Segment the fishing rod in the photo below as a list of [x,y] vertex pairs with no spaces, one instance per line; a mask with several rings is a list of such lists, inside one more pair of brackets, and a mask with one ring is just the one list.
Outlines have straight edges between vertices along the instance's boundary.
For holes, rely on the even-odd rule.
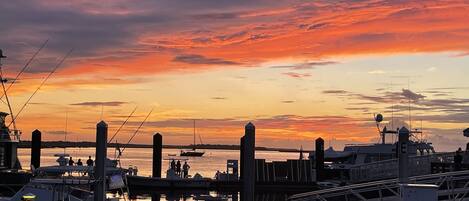
[[3,99],[3,98],[8,91],[12,86],[18,79],[22,74],[29,66],[36,57],[42,50],[47,44],[49,40],[48,38],[40,47],[29,59],[20,71],[8,86],[5,91],[0,97],[0,100],[5,103]]
[[111,143],[112,141],[117,135],[124,126],[132,116],[136,110],[137,109],[137,105],[132,112],[128,115],[126,119],[117,130],[113,135],[109,141],[108,143]]
[[136,135],[140,129],[146,121],[153,111],[153,107],[150,112],[149,112],[145,118],[141,123],[132,136],[129,140],[125,145],[127,145],[121,150],[123,151],[119,151],[119,158],[125,150],[128,144],[130,144],[130,143],[132,140]]
[[46,77],[41,83],[37,89],[36,87],[36,89],[26,102],[25,102],[12,121],[8,126],[8,127],[13,123],[15,122],[19,115],[29,103],[34,96],[46,82],[57,70],[71,54],[73,51],[73,47],[60,61],[54,68]]

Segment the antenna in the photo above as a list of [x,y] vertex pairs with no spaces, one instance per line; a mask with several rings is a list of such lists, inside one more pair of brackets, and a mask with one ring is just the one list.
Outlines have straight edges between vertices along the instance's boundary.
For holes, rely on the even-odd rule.
[[[395,99],[392,95],[391,98],[392,105],[391,110],[391,130],[394,129],[394,111],[395,103]],[[391,80],[391,92],[393,89],[393,83]]]
[[[408,102],[409,118],[409,130],[412,131],[412,123],[411,108],[411,98],[409,95]],[[410,93],[410,76],[408,79],[408,89]]]
[[423,142],[424,141],[423,134],[423,123],[421,118],[420,123],[420,125],[421,129],[420,127],[421,131],[420,129],[421,133],[420,132],[421,135],[421,141]]
[[[73,51],[73,47],[60,61],[41,83],[37,89],[36,87],[36,89],[26,102],[23,105],[16,115],[16,116],[17,117],[13,118],[12,123],[14,123],[16,119],[23,110],[31,100],[34,96],[46,82],[51,76],[51,75],[55,73],[58,68],[59,68],[72,52]],[[9,126],[12,124],[10,123],[8,126]]]

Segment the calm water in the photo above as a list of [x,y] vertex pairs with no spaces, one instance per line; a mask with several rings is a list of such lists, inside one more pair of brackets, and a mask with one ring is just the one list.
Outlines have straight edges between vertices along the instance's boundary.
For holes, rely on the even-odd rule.
[[[206,154],[202,157],[189,158],[188,162],[191,167],[190,172],[191,175],[198,173],[205,177],[213,178],[217,170],[226,171],[226,161],[230,159],[239,160],[239,151],[225,150],[205,150]],[[138,175],[145,176],[150,176],[152,167],[152,149],[136,148],[127,148],[121,157],[121,167],[138,166]],[[265,159],[268,161],[283,161],[289,159],[299,159],[299,153],[272,152],[262,151],[256,151],[256,158],[261,159]],[[66,152],[72,156],[75,162],[79,159],[82,159],[83,163],[86,163],[87,158],[91,155],[94,160],[95,150],[94,148],[67,148]],[[48,149],[43,149],[41,153],[41,166],[56,165],[56,157],[52,156],[55,154],[64,152],[64,148],[52,148]],[[19,149],[19,158],[24,168],[28,170],[30,162],[30,149]],[[190,193],[183,195],[179,194],[173,195],[162,195],[161,200],[193,200]],[[179,154],[179,149],[163,149],[163,158],[167,159],[171,157],[170,155]],[[169,160],[163,160],[162,176],[164,177],[169,164]],[[108,148],[108,158],[114,158],[115,154],[115,150],[112,148]],[[151,198],[147,196],[141,196],[136,200],[151,200]],[[210,194],[214,194],[214,192],[210,192]]]

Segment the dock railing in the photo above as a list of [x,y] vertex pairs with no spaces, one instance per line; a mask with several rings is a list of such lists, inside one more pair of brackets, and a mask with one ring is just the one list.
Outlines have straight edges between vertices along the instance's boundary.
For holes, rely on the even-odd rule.
[[[287,199],[289,201],[332,201],[355,200],[374,200],[372,201],[381,200],[399,200],[400,193],[399,192],[399,184],[397,179],[386,179],[388,180],[383,180],[338,187],[315,191],[298,194],[292,196]],[[469,170],[465,171],[461,171],[433,174],[410,177],[409,179],[409,183],[430,184],[436,185],[439,187],[438,196],[444,200],[467,200],[469,193]]]
[[[394,178],[398,177],[398,159],[389,159],[375,162],[362,164],[354,166],[350,169],[350,183],[359,183],[379,180],[386,179]],[[431,162],[452,162],[454,154],[454,152],[449,152],[447,153],[442,153],[426,155],[415,156],[409,157],[408,167],[409,171],[409,176],[415,176],[422,175],[431,174]]]

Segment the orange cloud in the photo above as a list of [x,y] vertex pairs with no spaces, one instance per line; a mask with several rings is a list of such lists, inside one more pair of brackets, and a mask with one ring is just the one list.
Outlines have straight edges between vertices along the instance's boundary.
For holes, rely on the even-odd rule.
[[[469,31],[466,27],[469,16],[467,1],[416,1],[396,2],[373,0],[357,2],[324,2],[276,4],[257,6],[247,6],[236,9],[227,8],[225,12],[215,12],[208,10],[194,13],[171,5],[167,9],[180,9],[176,19],[169,13],[164,13],[165,17],[152,15],[148,8],[142,8],[132,5],[126,10],[119,5],[125,2],[117,2],[111,5],[116,11],[98,7],[96,11],[89,12],[84,5],[77,3],[74,7],[84,12],[75,13],[94,23],[103,23],[96,26],[108,26],[116,20],[125,26],[112,26],[107,29],[84,29],[76,31],[88,31],[83,42],[70,44],[71,47],[83,47],[75,51],[74,58],[67,62],[67,67],[59,72],[63,75],[90,74],[97,75],[101,74],[126,76],[173,72],[189,72],[208,69],[239,66],[252,67],[268,61],[285,59],[314,60],[342,55],[380,54],[447,51],[456,51],[465,52],[469,51]],[[82,39],[69,39],[70,34],[56,38],[65,39],[55,43],[65,43]],[[145,25],[151,24],[152,17],[159,23],[164,23],[166,28]],[[77,27],[83,25],[78,22],[72,21]],[[60,9],[62,4],[58,5],[51,8]],[[58,44],[51,44],[53,49]],[[224,6],[215,4],[210,6]]]
[[[466,56],[469,51],[469,30],[467,26],[469,15],[467,1],[409,1],[401,2],[377,0],[332,2],[328,1],[301,2],[285,1],[246,1],[244,5],[234,1],[213,2],[143,1],[138,4],[121,1],[110,2],[108,7],[103,7],[92,1],[59,3],[55,0],[37,2],[18,0],[16,4],[6,3],[0,9],[7,29],[0,30],[1,35],[0,42],[8,51],[8,71],[15,71],[32,54],[30,48],[42,43],[45,38],[51,37],[51,41],[32,68],[41,70],[27,72],[28,79],[21,80],[14,88],[13,95],[33,91],[47,71],[47,67],[54,64],[54,59],[70,48],[75,47],[73,55],[43,89],[67,89],[140,83],[143,77],[170,72],[187,73],[222,68],[257,67],[265,63],[281,60],[297,61],[304,64],[299,69],[310,69],[316,64],[333,57],[369,54],[386,54],[454,51],[455,56]],[[274,142],[278,147],[290,139],[301,140],[330,135],[342,141],[368,142],[374,138],[375,130],[358,119],[343,117],[321,117],[282,115],[255,120],[261,142]],[[242,133],[247,119],[225,119],[201,120],[201,132],[206,133],[208,141],[220,142],[219,135],[227,136],[226,142],[233,143]],[[158,129],[169,134],[168,138],[185,136],[192,131],[179,121],[173,122],[169,119],[161,122],[150,122],[144,136],[137,138],[143,143],[149,139],[149,134]],[[58,115],[52,117],[26,115],[23,120],[29,124],[23,128],[30,129],[35,125],[40,125],[50,131],[57,131],[63,117]],[[78,118],[70,127],[78,137],[92,138],[82,134],[93,133],[94,120]],[[312,76],[309,72],[286,72],[285,75],[296,78]],[[99,111],[86,111],[76,116],[84,117],[99,114]],[[382,99],[378,97],[360,96],[364,100]],[[52,108],[62,113],[63,108]],[[113,111],[122,116],[122,111]],[[14,73],[10,72],[9,77],[14,77]],[[464,115],[454,119],[464,119]],[[335,62],[322,62],[327,65]],[[121,120],[112,118],[115,123]],[[434,119],[439,117],[433,116],[427,118]],[[51,135],[51,139],[59,138]]]
[[[238,14],[228,23],[206,20],[214,28],[200,32],[195,20],[193,26],[189,26],[180,31],[162,34],[154,34],[150,31],[140,35],[134,42],[146,51],[124,58],[114,57],[86,60],[69,68],[66,73],[70,74],[81,73],[98,73],[103,72],[130,75],[134,74],[159,73],[183,70],[188,71],[219,67],[242,66],[255,66],[262,62],[287,58],[308,59],[312,60],[342,55],[381,54],[448,51],[469,51],[469,31],[466,27],[466,23],[469,19],[468,4],[464,1],[445,2],[433,1],[396,3],[390,2],[370,1],[364,2],[331,4],[327,3],[306,3],[299,5],[290,5],[283,8]],[[269,20],[267,16],[277,19]],[[222,16],[211,16],[215,18]]]

